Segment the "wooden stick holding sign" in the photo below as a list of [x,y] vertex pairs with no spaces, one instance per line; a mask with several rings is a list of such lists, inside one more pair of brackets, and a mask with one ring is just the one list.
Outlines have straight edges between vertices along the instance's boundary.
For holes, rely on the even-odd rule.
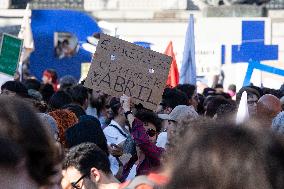
[[164,88],[165,88],[171,62],[172,58],[163,54],[155,52],[117,38],[112,37],[104,34],[101,34],[99,43],[96,49],[91,66],[86,79],[85,84],[86,87],[97,90],[101,90],[107,94],[114,96],[120,96],[124,94],[131,96],[136,104],[141,103],[146,108],[154,110],[159,103],[161,99]]

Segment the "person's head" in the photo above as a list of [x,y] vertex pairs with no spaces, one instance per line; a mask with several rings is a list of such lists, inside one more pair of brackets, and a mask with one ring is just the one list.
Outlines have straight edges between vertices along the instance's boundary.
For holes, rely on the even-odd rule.
[[208,88],[208,87],[203,90],[203,95],[206,97],[213,95],[216,93],[216,90],[212,88]]
[[66,146],[65,131],[69,128],[73,126],[77,123],[78,123],[78,119],[74,113],[68,110],[64,109],[62,110],[57,110],[50,112],[49,111],[49,115],[53,117],[56,122],[59,132],[59,142],[65,146]]
[[29,89],[28,92],[28,97],[38,101],[42,101],[43,99],[43,98],[40,92],[33,89]]
[[284,111],[284,97],[283,95],[280,99],[281,107],[282,107],[282,111]]
[[79,105],[75,104],[68,104],[64,106],[63,105],[62,109],[66,109],[74,113],[77,117],[78,119],[82,116],[87,114],[86,113],[84,109]]
[[219,94],[224,92],[224,89],[222,84],[215,84],[217,85],[213,88],[217,91],[215,92]]
[[283,134],[284,134],[284,112],[280,112],[272,121],[272,130],[278,133]]
[[281,111],[282,110],[280,100],[276,97],[272,95],[268,94],[266,94],[259,99],[257,103],[257,115],[258,119],[263,121],[264,122],[265,122],[267,127],[270,128],[271,126],[272,119],[276,117]]
[[75,78],[71,75],[66,75],[62,77],[61,77],[59,81],[60,89],[60,90],[64,90],[68,88],[72,88],[74,86],[78,83],[76,79],[77,78]]
[[48,69],[44,71],[43,74],[42,78],[43,84],[56,84],[57,82],[57,74],[55,70],[53,69]]
[[36,79],[28,79],[23,82],[24,85],[28,90],[31,89],[38,91],[40,90],[41,85],[40,81],[39,81]]
[[53,117],[45,113],[37,113],[37,114],[45,127],[50,134],[52,135],[57,142],[59,138],[59,132],[56,121],[55,121]]
[[160,131],[161,131],[162,123],[161,119],[160,119],[156,113],[144,110],[145,111],[140,111],[134,116],[143,122],[144,123],[144,127],[149,138],[152,143],[156,143],[157,137]]
[[259,92],[255,89],[250,87],[244,87],[240,89],[236,96],[236,101],[239,103],[241,99],[242,94],[245,90],[247,93],[247,99],[248,109],[250,116],[255,116],[256,114],[256,106],[258,99],[259,101],[260,96]]
[[168,120],[168,126],[167,128],[168,138],[172,138],[174,134],[176,129],[177,129],[177,125],[181,123],[182,122],[189,122],[195,120],[199,117],[198,114],[193,107],[194,106],[178,105],[180,106],[176,106],[168,116],[168,118],[164,118]]
[[93,143],[94,143],[99,147],[107,154],[109,153],[108,150],[106,138],[101,127],[100,123],[96,118],[91,116],[86,115],[80,117],[79,122],[72,127],[68,128],[65,132],[65,136],[68,149],[79,144],[88,142]]
[[2,95],[15,96],[24,97],[24,98],[28,97],[28,91],[27,89],[21,82],[17,81],[8,81],[4,83],[1,87],[1,93]]
[[179,84],[176,88],[185,93],[187,96],[189,100],[189,101],[188,105],[192,105],[195,109],[196,110],[197,110],[198,102],[197,90],[195,85],[187,84]]
[[56,164],[58,163],[56,146],[52,139],[52,136],[48,133],[31,107],[23,101],[15,97],[1,96],[0,99],[0,121],[1,125],[0,134],[0,156],[1,188],[37,188],[41,186],[50,184],[49,179],[57,173],[55,169]]
[[205,114],[207,116],[213,118],[217,111],[220,106],[220,105],[225,104],[231,104],[230,101],[221,96],[216,96],[212,98],[207,104],[205,108],[206,109]]
[[243,126],[239,125],[224,123],[216,123],[212,122],[190,127],[184,136],[180,141],[181,142],[177,147],[176,151],[172,151],[173,164],[172,162],[171,179],[166,189],[181,188],[216,189],[241,188],[252,189],[256,188],[263,189],[272,188],[279,189],[284,187],[283,178],[284,180],[284,161],[283,163],[284,153],[283,142],[269,133],[255,132],[252,130],[246,130]]
[[63,47],[68,47],[69,43],[70,42],[66,39],[64,39],[62,43]]
[[75,103],[79,105],[85,110],[87,109],[88,105],[88,89],[86,88],[82,85],[77,85],[73,87],[69,90],[69,93],[71,96],[73,100],[73,103]]
[[51,96],[51,97],[48,104],[49,104],[50,109],[53,110],[60,109],[64,107],[66,105],[72,103],[72,97],[70,95],[63,91],[59,91],[55,93]]
[[71,184],[74,185],[73,188],[92,189],[97,189],[100,184],[106,184],[107,178],[111,177],[110,163],[107,154],[100,149],[96,144],[90,143],[82,143],[82,144],[72,147],[66,155],[64,163],[64,168],[66,171],[65,175]]
[[126,117],[125,119],[124,111],[121,105],[120,100],[119,98],[115,97],[114,97],[110,100],[109,105],[111,110],[113,115],[112,114],[114,120],[115,119],[119,119],[123,122],[126,122]]
[[53,86],[50,84],[43,84],[40,89],[41,90],[39,90],[42,95],[43,99],[46,103],[48,103],[51,97],[54,93],[55,92]]
[[232,97],[236,95],[236,85],[235,84],[231,84],[230,86],[229,84],[228,91],[228,92],[230,95]]
[[160,113],[169,114],[176,106],[181,105],[188,105],[188,99],[187,95],[183,92],[177,89],[166,88],[163,93],[162,98],[162,100],[160,104],[157,108],[156,112],[160,114]]
[[236,120],[237,106],[233,103],[229,104],[221,104],[218,108],[214,117],[215,117],[217,121],[225,121],[234,122]]

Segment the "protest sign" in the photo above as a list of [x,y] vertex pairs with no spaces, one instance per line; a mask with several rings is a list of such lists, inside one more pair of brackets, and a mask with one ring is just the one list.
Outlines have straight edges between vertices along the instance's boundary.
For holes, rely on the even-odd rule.
[[16,72],[19,61],[20,56],[21,54],[22,44],[22,40],[14,36],[6,34],[3,34],[1,45],[0,56],[0,72],[12,76],[14,76],[15,72]]
[[144,107],[154,110],[159,103],[161,99],[164,88],[165,88],[171,62],[172,58],[166,55],[152,51],[128,42],[103,34],[101,34],[99,43],[96,50],[87,78],[85,82],[85,86],[96,90],[100,90],[112,96],[119,96],[123,94],[130,96],[134,99],[134,104],[142,103]]

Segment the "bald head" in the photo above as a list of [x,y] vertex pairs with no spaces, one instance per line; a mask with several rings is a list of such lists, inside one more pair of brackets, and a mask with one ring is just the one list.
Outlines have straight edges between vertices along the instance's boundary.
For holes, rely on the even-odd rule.
[[281,104],[279,99],[273,95],[267,94],[263,96],[259,99],[259,100],[257,104],[257,114],[259,118],[263,120],[271,123],[272,119],[278,114],[281,112]]

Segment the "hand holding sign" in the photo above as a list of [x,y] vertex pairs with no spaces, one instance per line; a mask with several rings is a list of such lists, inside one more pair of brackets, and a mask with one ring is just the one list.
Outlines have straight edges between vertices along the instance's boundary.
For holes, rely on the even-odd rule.
[[87,77],[85,84],[86,87],[102,91],[113,96],[120,96],[124,94],[131,97],[136,104],[141,103],[147,108],[154,110],[161,99],[162,93],[165,88],[171,62],[171,57],[150,50],[116,38],[103,34],[101,34],[99,43],[95,52],[92,64]]

